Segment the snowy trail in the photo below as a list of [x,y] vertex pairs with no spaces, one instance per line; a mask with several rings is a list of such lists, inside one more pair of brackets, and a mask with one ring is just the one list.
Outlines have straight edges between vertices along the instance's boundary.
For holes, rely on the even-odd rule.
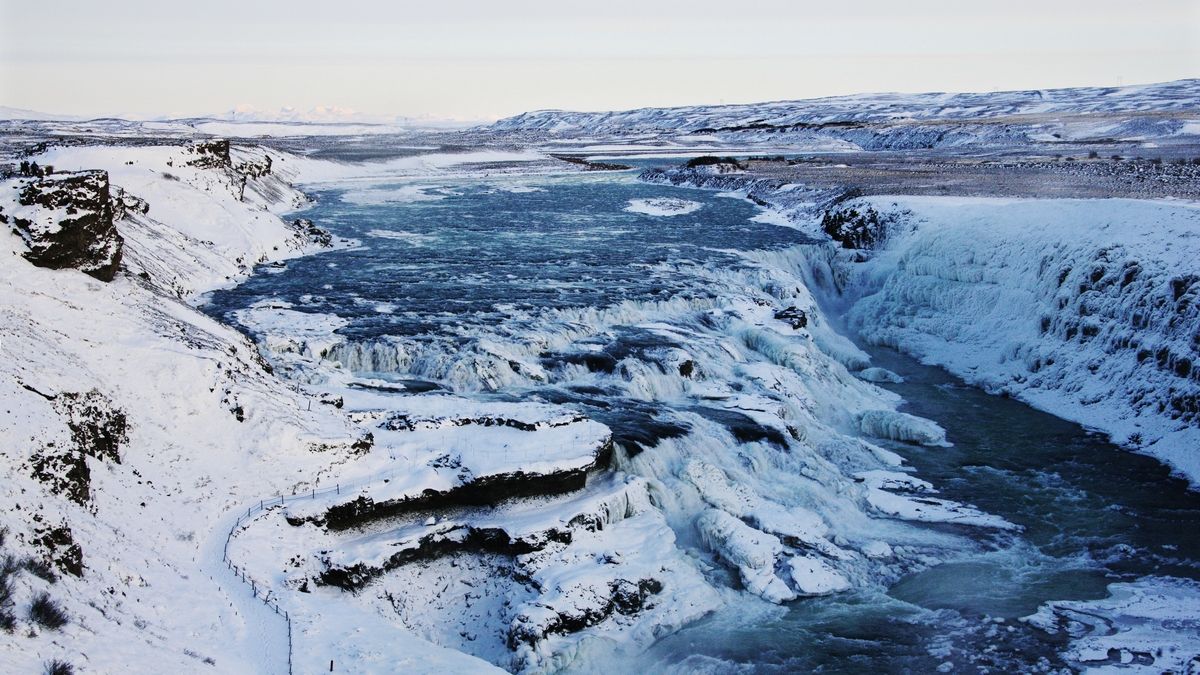
[[226,561],[225,550],[230,533],[242,523],[248,508],[228,511],[218,520],[203,548],[201,569],[208,573],[228,601],[228,609],[223,610],[228,617],[225,622],[238,626],[239,643],[230,646],[230,650],[241,654],[244,663],[254,664],[253,673],[290,673],[288,620],[268,607],[252,589],[251,584],[242,580]]

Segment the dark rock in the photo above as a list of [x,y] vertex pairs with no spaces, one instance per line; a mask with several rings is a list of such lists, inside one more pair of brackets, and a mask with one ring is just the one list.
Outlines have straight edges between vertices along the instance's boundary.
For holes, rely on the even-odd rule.
[[191,147],[191,151],[196,157],[188,161],[188,165],[200,168],[231,168],[230,145],[229,141],[224,139],[209,139],[195,142]]
[[793,329],[799,329],[807,327],[807,317],[805,312],[793,306],[789,306],[788,308],[778,311],[774,315],[774,319],[785,321],[789,323]]
[[81,547],[74,541],[71,529],[65,523],[59,526],[43,528],[36,530],[32,542],[45,550],[47,559],[61,570],[77,577],[83,577],[83,556]]
[[109,399],[97,391],[93,390],[85,393],[63,393],[52,398],[55,409],[66,418],[66,423],[72,434],[72,444],[64,447],[48,445],[33,454],[30,461],[32,477],[46,484],[53,493],[63,495],[82,506],[90,500],[90,470],[86,457],[90,456],[98,460],[120,463],[119,447],[127,440],[127,422],[125,414],[114,406]]
[[631,169],[632,167],[620,164],[591,161],[584,158],[566,155],[552,154],[550,156],[558,160],[584,167],[587,171],[622,171]]
[[272,161],[269,155],[265,154],[257,158],[246,158],[233,168],[238,173],[250,178],[261,178],[270,174],[272,170]]
[[[404,498],[377,502],[369,497],[361,496],[351,501],[336,505],[327,510],[322,520],[324,525],[333,530],[349,529],[378,519],[414,512],[465,506],[491,506],[512,498],[561,494],[578,490],[585,486],[588,469],[583,468],[546,474],[529,474],[518,472],[487,476],[445,491],[429,489],[420,494]],[[300,525],[306,521],[289,519],[289,524]]]
[[328,247],[332,246],[332,237],[329,232],[317,226],[310,219],[295,219],[291,224],[293,229],[305,237],[313,244],[323,247]]
[[507,637],[509,649],[515,649],[522,644],[534,645],[549,635],[575,633],[602,622],[614,613],[633,615],[641,611],[652,596],[661,592],[663,587],[660,581],[650,578],[633,582],[622,578],[609,584],[609,597],[600,605],[585,608],[575,613],[560,613],[548,622],[536,622],[526,615],[518,616],[513,622]]
[[52,494],[61,495],[80,505],[86,505],[90,497],[90,472],[85,455],[71,448],[58,448],[51,445],[33,453],[30,459],[32,477],[47,485]]
[[741,171],[745,168],[739,161],[731,157],[719,157],[706,155],[693,158],[687,161],[685,167],[691,169],[702,167],[713,167],[722,172],[733,171]]
[[125,413],[115,406],[109,398],[96,390],[83,393],[65,393],[58,396],[55,401],[56,410],[68,417],[68,426],[72,433],[72,438],[78,450],[97,459],[120,464],[119,447],[127,441],[128,422]]
[[390,571],[411,563],[430,560],[461,552],[523,555],[540,550],[551,541],[570,542],[570,532],[554,532],[545,537],[538,537],[531,541],[512,537],[500,528],[479,528],[463,525],[446,531],[431,533],[420,538],[416,543],[392,554],[380,565],[368,565],[361,562],[346,566],[334,566],[326,562],[327,567],[315,580],[318,585],[333,586],[349,591],[356,592],[378,577]]
[[887,234],[888,219],[884,218],[872,207],[862,211],[851,207],[827,210],[822,219],[822,230],[846,249],[872,249],[882,242]]
[[128,192],[117,186],[110,186],[111,202],[114,221],[118,221],[130,215],[146,215],[149,211],[149,204],[144,200]]
[[46,210],[33,218],[14,217],[12,223],[17,234],[23,238],[29,250],[22,255],[35,265],[53,269],[76,268],[102,281],[112,281],[121,261],[123,240],[115,228],[108,175],[104,170],[55,174],[31,180],[21,188],[18,200],[22,206],[34,206]]

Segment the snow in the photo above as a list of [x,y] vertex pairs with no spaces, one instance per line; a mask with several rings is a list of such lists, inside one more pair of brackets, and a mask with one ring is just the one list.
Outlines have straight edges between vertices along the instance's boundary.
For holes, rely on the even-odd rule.
[[1200,328],[1200,312],[1194,302],[1200,270],[1200,205],[1180,201],[991,199],[934,197],[873,197],[863,201],[897,215],[901,224],[885,249],[852,271],[850,296],[858,297],[849,314],[852,323],[868,341],[895,346],[991,391],[1006,393],[1047,411],[1108,433],[1113,440],[1161,459],[1194,483],[1200,479],[1200,427],[1190,404],[1200,392],[1193,338]]
[[903,383],[903,378],[897,374],[884,368],[876,367],[869,367],[858,372],[858,376],[866,381],[878,383],[892,383],[894,384]]
[[859,416],[859,426],[863,433],[875,437],[916,443],[928,446],[947,446],[945,430],[934,422],[905,413],[889,410],[869,410]]
[[1070,642],[1063,654],[1068,663],[1086,672],[1127,672],[1138,673],[1191,672],[1200,660],[1200,616],[1195,612],[1200,603],[1200,585],[1191,580],[1165,577],[1146,577],[1130,583],[1109,584],[1109,598],[1091,601],[1057,601],[1044,604],[1034,615],[1022,619],[1052,634],[1065,633]]
[[[331,181],[353,186],[352,206],[423,198],[454,174],[487,180],[496,163],[520,165],[519,191],[545,155],[524,151],[441,153],[354,166],[253,148],[235,149],[235,160],[271,157],[274,171],[240,189],[228,171],[190,166],[183,146],[56,148],[37,160],[65,168],[105,168],[116,184],[151,205],[116,224],[127,243],[127,272],[105,285],[76,272],[35,269],[17,255],[20,238],[7,237],[0,276],[0,315],[6,330],[0,394],[11,412],[0,424],[0,444],[32,453],[72,443],[67,420],[41,393],[101,391],[130,416],[120,464],[90,458],[94,501],[85,507],[54,496],[24,468],[25,454],[3,455],[9,483],[0,488],[0,507],[14,516],[16,541],[28,544],[38,521],[69,523],[84,552],[86,579],[67,578],[54,587],[78,618],[63,633],[0,646],[0,662],[13,671],[35,670],[40,657],[67,648],[82,669],[116,671],[135,658],[181,672],[196,668],[190,652],[214,657],[221,673],[279,670],[288,654],[286,624],[259,599],[266,593],[291,619],[296,672],[322,672],[331,658],[341,671],[368,672],[402,667],[416,672],[571,669],[593,655],[636,650],[746,595],[726,588],[720,568],[730,568],[749,591],[772,603],[882,584],[916,552],[973,545],[913,521],[1014,529],[1000,518],[936,496],[933,486],[905,472],[903,457],[860,438],[869,434],[939,445],[947,439],[937,424],[895,411],[899,397],[869,383],[869,357],[834,329],[803,282],[804,248],[746,256],[746,268],[703,270],[719,298],[680,299],[565,310],[535,325],[537,335],[484,335],[475,354],[449,353],[444,345],[412,346],[394,338],[364,344],[342,335],[346,320],[267,299],[235,315],[258,343],[194,310],[205,291],[243,279],[256,265],[316,251],[279,217],[305,200],[289,183]],[[679,342],[650,361],[625,360],[620,380],[569,368],[559,377],[584,386],[619,386],[633,400],[672,402],[668,420],[686,430],[639,454],[619,447],[611,471],[587,475],[612,436],[608,427],[561,406],[473,394],[548,380],[538,356],[621,327],[635,327]],[[363,500],[402,501],[514,476],[529,479],[580,475],[581,489],[526,499],[388,515],[342,530],[316,524],[330,509]],[[410,394],[399,381],[420,347],[453,393]],[[356,594],[315,583],[323,572],[360,566],[376,576]],[[809,324],[797,330],[773,317],[786,306],[804,310]],[[368,236],[411,239],[411,233],[380,227]],[[695,202],[676,200],[658,211],[692,212]],[[222,557],[229,532],[229,557],[253,587],[231,572]],[[397,182],[398,175],[423,179],[417,188]],[[738,425],[759,435],[755,441],[737,437]]]
[[[1019,527],[997,516],[985,513],[969,505],[960,504],[932,496],[937,492],[932,485],[907,473],[885,470],[871,470],[858,473],[857,477],[868,487],[866,499],[869,505],[878,512],[898,518],[928,522],[953,523],[1006,530],[1019,530]],[[875,553],[872,557],[881,557],[886,554],[878,542],[868,544]]]
[[[1,455],[7,480],[0,489],[0,504],[9,515],[7,552],[36,553],[32,542],[42,525],[66,525],[82,550],[84,578],[65,575],[47,590],[66,607],[72,621],[58,633],[20,627],[21,637],[0,644],[0,661],[7,672],[35,672],[50,656],[64,658],[90,673],[127,671],[132,663],[154,663],[157,669],[184,672],[213,667],[228,673],[276,672],[288,662],[288,638],[284,619],[262,603],[221,561],[225,536],[235,517],[264,497],[309,488],[335,466],[354,458],[361,428],[345,414],[265,371],[256,347],[242,335],[200,313],[183,301],[198,302],[204,292],[245,277],[255,264],[313,251],[312,247],[276,215],[304,203],[304,198],[279,175],[295,176],[293,166],[320,167],[315,162],[260,149],[235,150],[234,160],[270,155],[278,172],[248,181],[244,192],[225,169],[188,166],[194,155],[182,145],[130,147],[98,146],[54,148],[35,159],[62,169],[106,169],[113,184],[151,204],[148,214],[130,213],[116,225],[126,242],[123,273],[103,284],[77,271],[35,268],[17,254],[24,243],[17,236],[0,237],[0,320],[5,325],[0,396],[9,412],[0,420],[0,446],[24,450]],[[397,631],[387,622],[353,614],[340,623],[342,604],[322,608],[321,620],[296,612],[296,672],[322,672],[332,657],[340,667],[361,671],[407,663],[414,672],[483,672],[487,663]],[[48,397],[95,390],[128,416],[128,439],[119,445],[120,464],[86,456],[91,472],[87,504],[77,504],[53,493],[24,467],[30,455],[75,447],[66,418]],[[270,349],[304,351],[329,340],[341,320],[265,303],[245,318],[261,330]],[[549,467],[554,453],[578,439],[570,426],[545,445],[528,446]],[[515,466],[481,452],[470,459],[483,472]],[[589,421],[586,436],[594,441],[607,431]],[[390,636],[384,641],[361,639],[371,633]],[[3,183],[0,192],[10,196],[12,182]],[[5,212],[17,206],[5,196]]]
[[748,590],[772,602],[781,602],[794,599],[798,595],[774,572],[778,557],[783,553],[782,543],[775,536],[753,529],[724,511],[711,509],[697,517],[696,525],[703,540],[724,560],[738,569],[742,580]]
[[[115,184],[152,200],[153,221],[138,217],[118,222],[130,271],[148,270],[149,280],[125,273],[103,284],[77,271],[35,268],[16,255],[20,238],[0,237],[0,321],[5,326],[0,397],[9,413],[0,418],[0,447],[23,450],[0,456],[7,477],[0,489],[0,504],[8,515],[9,548],[35,554],[32,540],[40,523],[65,524],[83,550],[84,578],[65,575],[48,589],[67,609],[72,621],[59,633],[36,631],[36,637],[21,636],[0,644],[0,662],[10,672],[36,672],[49,656],[65,658],[86,671],[126,672],[132,663],[154,663],[156,668],[180,672],[209,668],[200,661],[212,657],[221,672],[255,673],[276,671],[287,652],[285,625],[227,574],[211,542],[225,539],[218,527],[225,513],[255,495],[277,492],[345,456],[353,428],[321,406],[309,412],[303,396],[262,369],[254,345],[237,332],[202,315],[176,298],[176,293],[201,291],[243,271],[235,261],[296,252],[295,233],[264,208],[284,208],[294,192],[279,192],[282,202],[238,201],[219,171],[165,166],[169,158],[185,159],[182,148],[83,147],[52,150],[47,161],[60,167],[107,168]],[[30,454],[74,447],[68,423],[46,396],[97,390],[128,416],[128,439],[120,445],[120,464],[88,457],[91,476],[88,504],[78,504],[52,493],[23,467]],[[169,260],[181,262],[172,275],[154,263]],[[163,170],[175,169],[177,180],[163,178]],[[327,448],[325,454],[310,451],[314,443]],[[234,407],[243,411],[243,422],[235,421]]]
[[548,160],[547,156],[535,150],[478,150],[458,153],[430,153],[380,161],[353,164],[299,157],[292,158],[289,165],[296,180],[306,184],[327,184],[359,181],[392,182],[401,177],[415,176],[445,175],[470,170],[463,165],[497,164],[528,164]]
[[655,216],[668,216],[683,215],[694,212],[702,208],[702,204],[697,202],[675,198],[654,198],[650,199],[639,199],[631,200],[624,211]]
[[444,194],[430,194],[429,191],[439,189],[440,186],[432,185],[407,185],[397,188],[390,189],[380,188],[371,188],[346,191],[340,197],[341,201],[361,206],[394,203],[413,203],[427,201],[435,201],[446,198]]
[[820,559],[808,556],[795,556],[788,561],[791,576],[801,594],[806,595],[823,595],[847,590],[851,587],[850,582],[827,563]]

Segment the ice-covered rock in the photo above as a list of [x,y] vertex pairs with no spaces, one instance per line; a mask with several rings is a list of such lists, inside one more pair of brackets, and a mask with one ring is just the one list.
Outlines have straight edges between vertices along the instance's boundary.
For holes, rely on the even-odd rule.
[[1055,414],[1108,432],[1114,441],[1158,457],[1195,482],[1200,475],[1200,370],[1200,355],[1194,337],[1200,330],[1200,209],[1193,204],[1129,200],[873,197],[856,202],[895,214],[907,227],[868,262],[853,270],[848,294],[856,300],[848,318],[867,340],[895,347],[945,368],[990,391],[1011,395]]
[[878,383],[903,383],[903,378],[899,375],[887,369],[879,367],[869,367],[858,372],[858,376],[866,381]]
[[775,572],[779,557],[784,551],[783,546],[777,537],[752,528],[738,519],[719,509],[708,509],[696,519],[696,526],[704,542],[723,560],[737,569],[743,582],[748,590],[772,602],[782,602],[796,598],[796,594]]
[[869,410],[860,415],[858,421],[860,430],[867,435],[930,446],[942,446],[947,445],[945,430],[933,421],[893,410]]
[[629,212],[657,216],[672,216],[690,214],[702,208],[702,204],[693,201],[675,198],[653,198],[649,199],[639,199],[631,200],[625,210]]
[[804,595],[824,595],[850,589],[850,583],[845,577],[823,560],[810,556],[793,556],[788,562],[791,577],[799,592]]

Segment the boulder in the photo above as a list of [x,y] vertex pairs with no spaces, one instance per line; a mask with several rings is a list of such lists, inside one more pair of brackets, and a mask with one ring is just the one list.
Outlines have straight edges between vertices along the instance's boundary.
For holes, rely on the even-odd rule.
[[793,306],[789,306],[788,308],[775,312],[774,318],[789,323],[793,329],[798,330],[807,326],[807,316],[805,312]]

